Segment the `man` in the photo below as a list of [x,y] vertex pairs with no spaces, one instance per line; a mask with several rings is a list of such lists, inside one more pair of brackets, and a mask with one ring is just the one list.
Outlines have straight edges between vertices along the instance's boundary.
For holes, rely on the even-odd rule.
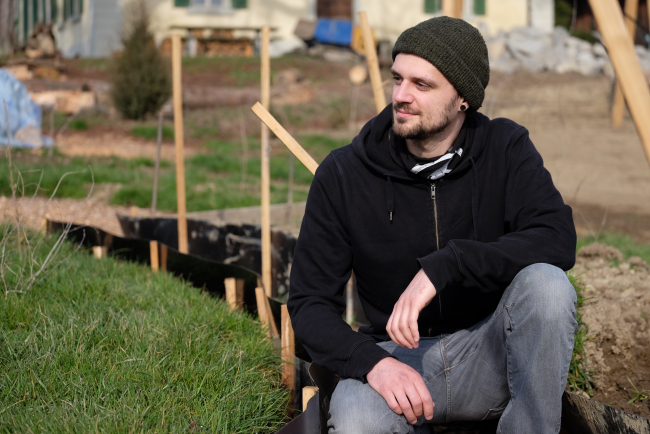
[[[564,204],[525,128],[505,119],[490,120],[476,111],[482,103],[489,78],[488,50],[478,30],[461,20],[439,16],[404,31],[393,48],[393,103],[365,126],[349,146],[333,151],[319,168],[312,183],[291,274],[291,290],[288,304],[295,331],[314,360],[342,377],[331,399],[329,433],[397,433],[430,432],[430,423],[499,418],[499,433],[559,433],[561,404],[573,347],[576,293],[563,271],[574,265],[576,237],[570,208]],[[360,299],[370,325],[355,332],[342,320],[345,285],[354,270]]]

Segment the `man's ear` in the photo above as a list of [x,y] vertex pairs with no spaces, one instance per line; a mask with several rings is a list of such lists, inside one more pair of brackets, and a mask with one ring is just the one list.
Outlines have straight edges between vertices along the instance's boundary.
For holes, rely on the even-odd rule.
[[464,97],[460,97],[460,101],[459,108],[460,111],[465,112],[468,108],[469,110],[469,102],[468,104]]

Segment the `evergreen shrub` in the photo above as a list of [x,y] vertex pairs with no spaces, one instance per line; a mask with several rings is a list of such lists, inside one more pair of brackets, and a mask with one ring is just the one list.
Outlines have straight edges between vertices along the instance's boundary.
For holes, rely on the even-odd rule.
[[128,30],[122,39],[123,51],[114,57],[112,64],[112,84],[111,95],[114,106],[125,119],[142,120],[149,114],[156,114],[171,95],[171,84],[168,67],[155,44],[153,36],[149,29],[148,15],[144,6],[140,6],[134,9],[134,17]]

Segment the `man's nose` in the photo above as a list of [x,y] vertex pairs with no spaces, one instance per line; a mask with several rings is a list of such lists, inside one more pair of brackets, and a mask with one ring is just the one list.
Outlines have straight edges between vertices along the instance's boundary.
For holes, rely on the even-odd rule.
[[399,85],[394,83],[393,90],[393,98],[394,102],[399,103],[404,103],[409,104],[413,102],[413,96],[408,83],[403,81]]

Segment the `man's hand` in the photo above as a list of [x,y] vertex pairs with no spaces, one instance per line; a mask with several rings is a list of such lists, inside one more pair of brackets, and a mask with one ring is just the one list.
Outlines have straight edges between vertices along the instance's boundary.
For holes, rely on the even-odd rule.
[[420,374],[409,366],[391,357],[380,360],[366,376],[369,385],[385,399],[389,406],[395,413],[404,415],[409,423],[415,424],[422,413],[428,421],[432,419],[435,405],[427,388]]
[[399,298],[387,323],[386,329],[392,340],[399,345],[410,349],[417,348],[420,336],[419,334],[417,321],[420,311],[429,304],[436,294],[436,290],[434,286],[430,281],[424,271],[420,269],[406,289]]

